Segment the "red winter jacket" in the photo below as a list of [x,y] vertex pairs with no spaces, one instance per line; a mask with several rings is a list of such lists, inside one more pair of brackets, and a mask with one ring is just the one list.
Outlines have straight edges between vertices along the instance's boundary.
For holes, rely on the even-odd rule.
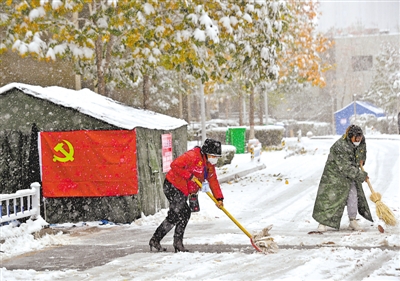
[[191,177],[194,175],[203,183],[205,179],[205,172],[207,175],[206,179],[209,183],[210,188],[213,194],[216,199],[223,199],[223,195],[216,174],[215,167],[206,160],[206,155],[202,154],[200,147],[196,147],[186,152],[174,160],[171,164],[171,170],[167,173],[166,177],[168,181],[187,196],[192,193],[197,193],[200,187],[195,182],[191,181]]

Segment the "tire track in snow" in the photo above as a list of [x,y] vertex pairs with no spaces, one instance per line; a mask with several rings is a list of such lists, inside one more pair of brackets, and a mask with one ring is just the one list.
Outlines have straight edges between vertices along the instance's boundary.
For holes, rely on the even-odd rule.
[[360,262],[355,265],[354,270],[351,274],[347,275],[345,280],[362,280],[368,277],[375,271],[381,268],[384,264],[388,262],[392,259],[399,254],[398,251],[389,251],[371,250],[371,254],[367,254],[366,260]]

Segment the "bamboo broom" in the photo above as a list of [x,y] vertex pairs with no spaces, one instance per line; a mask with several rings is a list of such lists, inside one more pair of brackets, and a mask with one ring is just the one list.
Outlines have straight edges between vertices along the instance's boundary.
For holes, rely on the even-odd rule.
[[[370,200],[373,201],[376,205],[376,212],[378,217],[384,221],[386,225],[395,226],[397,222],[395,217],[392,211],[381,201],[381,197],[382,197],[380,193],[375,192],[368,178],[367,177],[366,181],[371,191]],[[362,171],[364,171],[364,169],[361,161],[360,166]]]

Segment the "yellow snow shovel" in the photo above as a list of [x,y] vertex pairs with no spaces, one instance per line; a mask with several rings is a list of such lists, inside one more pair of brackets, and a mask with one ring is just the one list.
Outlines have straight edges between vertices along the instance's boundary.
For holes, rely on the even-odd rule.
[[[259,233],[253,236],[226,210],[225,207],[223,207],[219,208],[250,238],[250,241],[252,245],[258,252],[267,253],[272,253],[277,251],[278,247],[276,243],[274,242],[272,237],[266,237],[270,235],[269,234],[268,231],[273,227],[271,226],[270,226],[264,229]],[[218,205],[218,201],[215,198],[210,191],[209,191],[205,193]],[[202,183],[197,179],[195,179],[195,182],[200,186],[198,187],[202,188]]]

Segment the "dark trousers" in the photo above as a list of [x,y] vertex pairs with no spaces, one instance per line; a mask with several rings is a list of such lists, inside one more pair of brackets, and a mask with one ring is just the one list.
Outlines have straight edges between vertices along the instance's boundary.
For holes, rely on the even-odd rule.
[[153,236],[159,241],[175,226],[174,238],[182,240],[184,235],[185,229],[189,220],[191,215],[191,211],[188,205],[187,200],[188,197],[183,194],[180,190],[175,187],[166,179],[165,179],[163,187],[163,191],[169,202],[169,208],[168,213],[166,218],[160,225],[156,230]]

